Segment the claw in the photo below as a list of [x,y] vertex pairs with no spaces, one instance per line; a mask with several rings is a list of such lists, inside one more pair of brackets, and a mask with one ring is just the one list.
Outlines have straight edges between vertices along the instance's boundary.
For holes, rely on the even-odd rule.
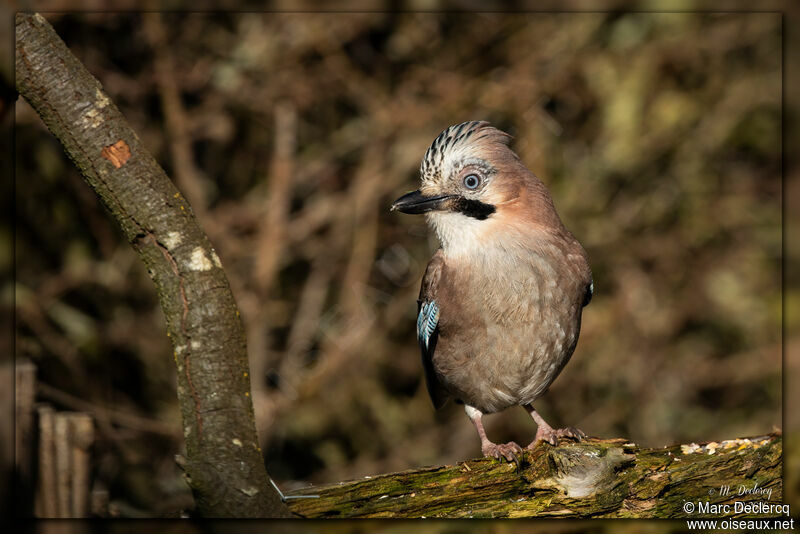
[[576,441],[581,441],[587,437],[584,432],[574,427],[568,427],[558,430],[547,427],[540,426],[538,430],[535,439],[525,448],[529,449],[533,449],[538,441],[544,441],[554,446],[557,446],[559,438],[566,438],[573,439]]
[[510,462],[514,462],[519,468],[520,462],[518,455],[524,451],[519,445],[513,442],[502,444],[497,444],[491,443],[482,449],[483,454],[487,457],[493,457],[499,460],[505,459]]
[[581,441],[587,437],[585,433],[579,429],[572,427],[567,427],[558,431],[559,436],[568,437],[576,440],[577,441]]
[[[514,455],[513,453],[513,460],[516,466],[516,471],[519,472],[521,468],[521,460],[519,456],[515,453]],[[520,454],[522,454],[522,451],[520,451]]]

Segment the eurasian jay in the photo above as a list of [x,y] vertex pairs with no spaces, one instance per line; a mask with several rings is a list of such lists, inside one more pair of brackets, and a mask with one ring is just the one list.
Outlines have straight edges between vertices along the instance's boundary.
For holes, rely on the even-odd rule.
[[544,394],[571,357],[578,341],[582,310],[592,298],[593,282],[586,252],[560,220],[548,190],[508,146],[511,136],[482,121],[471,121],[449,127],[436,138],[426,152],[420,167],[421,188],[396,199],[391,209],[411,214],[424,214],[442,245],[434,254],[423,277],[418,303],[417,331],[428,392],[437,410],[450,396],[461,402],[479,435],[483,455],[513,460],[523,449],[515,443],[495,444],[487,438],[481,419],[484,414],[497,412],[515,405],[524,406],[539,427],[529,449],[540,439],[555,445],[559,437],[584,438],[585,434],[576,428],[552,429],[535,410],[532,403]]

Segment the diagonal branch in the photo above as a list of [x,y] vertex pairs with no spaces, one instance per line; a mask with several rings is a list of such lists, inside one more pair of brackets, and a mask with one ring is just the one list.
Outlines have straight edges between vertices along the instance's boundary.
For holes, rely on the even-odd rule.
[[101,198],[145,264],[155,284],[173,346],[178,375],[178,392],[187,450],[185,469],[202,516],[284,517],[290,514],[270,485],[255,430],[244,330],[220,260],[189,206],[104,91],[100,84],[70,51],[40,14],[20,13],[16,16],[16,87],[60,142],[87,182]]

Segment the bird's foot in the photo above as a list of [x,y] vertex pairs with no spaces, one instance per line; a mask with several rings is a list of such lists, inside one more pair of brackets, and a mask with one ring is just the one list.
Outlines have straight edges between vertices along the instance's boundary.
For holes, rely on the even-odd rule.
[[517,456],[522,454],[523,450],[517,443],[513,442],[498,444],[488,442],[481,447],[483,455],[487,457],[493,457],[499,459],[504,458],[510,462],[514,462],[519,464],[519,457]]
[[587,437],[583,431],[574,427],[568,427],[560,429],[554,429],[548,426],[540,425],[534,439],[527,447],[527,449],[533,449],[538,441],[542,440],[547,442],[554,446],[557,446],[559,438],[564,437],[573,439],[577,441],[581,441]]

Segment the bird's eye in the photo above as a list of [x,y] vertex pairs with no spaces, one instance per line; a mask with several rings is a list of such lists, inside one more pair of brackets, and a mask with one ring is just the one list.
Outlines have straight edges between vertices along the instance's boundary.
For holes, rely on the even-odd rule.
[[480,178],[475,174],[468,174],[463,180],[464,186],[468,189],[473,190],[477,188],[480,184]]

